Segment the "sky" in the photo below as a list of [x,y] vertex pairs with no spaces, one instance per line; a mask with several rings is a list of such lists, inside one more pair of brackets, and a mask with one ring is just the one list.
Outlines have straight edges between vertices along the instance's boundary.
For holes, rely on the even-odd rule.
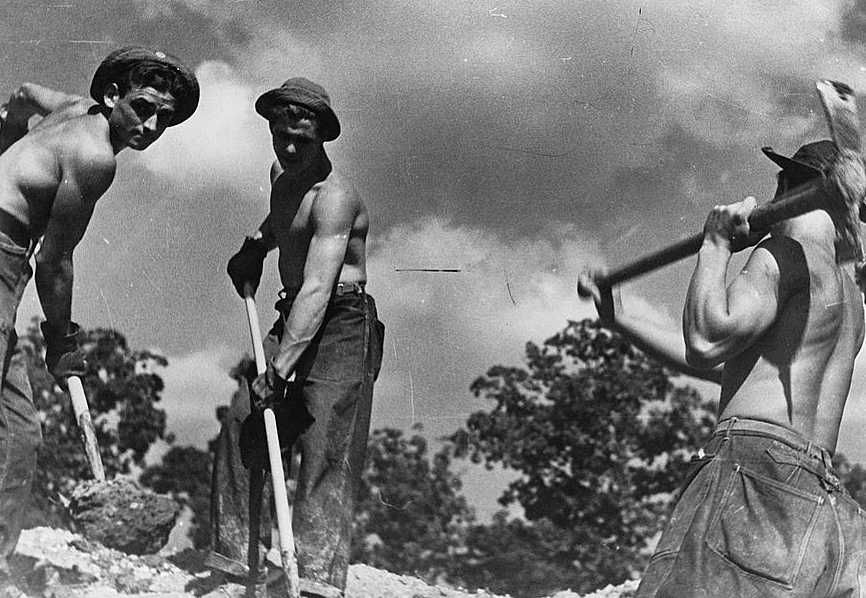
[[[168,357],[163,400],[177,443],[201,445],[217,433],[215,406],[228,402],[235,385],[226,372],[250,346],[243,306],[225,273],[225,263],[266,214],[271,146],[266,123],[252,110],[256,96],[295,75],[310,78],[327,88],[344,132],[326,147],[337,168],[352,181],[370,210],[369,287],[387,329],[385,360],[376,388],[373,427],[421,425],[431,439],[452,432],[485,403],[470,394],[469,384],[493,365],[520,365],[526,341],[541,342],[572,320],[596,315],[573,291],[578,273],[588,266],[615,266],[698,231],[712,205],[772,195],[776,167],[759,152],[766,144],[790,155],[801,143],[828,136],[813,84],[819,78],[838,79],[866,92],[866,1],[712,1],[440,0],[291,2],[263,0],[5,0],[0,7],[0,43],[5,54],[0,90],[29,81],[84,95],[100,59],[117,47],[134,43],[173,53],[196,70],[203,94],[197,113],[143,152],[122,151],[115,183],[98,204],[92,224],[75,254],[74,318],[85,327],[115,326],[135,348],[157,348]],[[623,286],[625,308],[676,326],[693,262],[686,260]],[[859,433],[866,421],[866,366],[860,360],[838,447],[855,460],[866,460],[866,440]],[[271,322],[279,284],[272,255],[256,298],[263,328]],[[489,508],[495,478],[472,471],[464,479],[468,493]],[[41,312],[31,284],[19,312],[19,325]],[[405,272],[407,268],[458,268],[454,273]]]

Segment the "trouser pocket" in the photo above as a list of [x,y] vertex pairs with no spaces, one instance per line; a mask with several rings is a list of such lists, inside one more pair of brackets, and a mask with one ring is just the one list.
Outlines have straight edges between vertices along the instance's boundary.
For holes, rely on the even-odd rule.
[[788,587],[793,586],[802,563],[818,514],[818,507],[824,503],[824,498],[749,470],[734,464],[727,488],[707,532],[706,543],[711,550],[746,573]]

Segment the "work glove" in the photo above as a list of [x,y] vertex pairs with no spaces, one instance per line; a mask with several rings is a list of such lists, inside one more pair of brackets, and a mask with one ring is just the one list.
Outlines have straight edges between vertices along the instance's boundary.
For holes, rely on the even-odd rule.
[[40,326],[45,341],[46,349],[45,361],[47,369],[61,386],[65,388],[66,380],[69,376],[83,376],[86,372],[86,365],[85,355],[78,345],[77,336],[80,331],[79,325],[74,322],[69,322],[68,329],[62,332],[47,321],[43,321]]
[[241,248],[228,262],[227,271],[238,294],[243,298],[245,285],[249,283],[254,294],[259,285],[263,269],[263,262],[267,252],[267,245],[261,240],[247,236]]
[[269,469],[269,461],[264,420],[264,409],[271,408],[275,415],[281,452],[291,449],[297,439],[315,420],[306,407],[299,383],[286,381],[277,377],[276,387],[270,395],[263,399],[259,397],[253,398],[255,394],[251,392],[252,409],[250,414],[242,424],[239,440],[241,461],[246,468]]

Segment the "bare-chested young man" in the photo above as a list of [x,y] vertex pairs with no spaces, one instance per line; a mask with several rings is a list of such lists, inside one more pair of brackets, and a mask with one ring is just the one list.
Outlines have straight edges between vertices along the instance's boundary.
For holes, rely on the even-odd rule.
[[0,355],[4,364],[0,402],[0,580],[7,571],[7,559],[18,539],[36,465],[36,450],[41,441],[40,423],[33,403],[24,360],[16,351],[15,321],[18,304],[32,272],[28,261],[40,237],[35,274],[37,291],[46,319],[42,326],[46,344],[46,366],[62,385],[68,375],[82,373],[84,364],[76,344],[77,325],[70,320],[73,282],[73,251],[83,236],[97,201],[112,183],[116,166],[115,154],[127,147],[143,151],[167,128],[188,118],[197,106],[199,91],[194,74],[173,57],[143,48],[124,48],[110,54],[97,69],[91,85],[91,99],[62,93],[34,84],[24,84],[13,94],[3,112],[4,118],[0,144],[0,216]]
[[[305,405],[315,420],[298,441],[302,458],[293,515],[302,596],[341,597],[346,581],[354,503],[363,466],[369,430],[373,384],[381,361],[384,326],[378,321],[374,299],[366,293],[366,242],[369,220],[366,207],[349,182],[333,168],[322,143],[336,139],[341,128],[324,89],[304,78],[295,78],[262,95],[256,102],[256,111],[268,120],[276,159],[271,170],[270,211],[259,228],[228,263],[228,272],[237,291],[243,297],[245,285],[258,288],[264,256],[272,249],[279,249],[278,266],[283,290],[276,306],[281,315],[270,336],[275,347],[266,372],[253,382],[253,392],[275,404],[285,399],[286,382],[293,373]],[[246,518],[243,506],[230,513],[232,500],[226,487],[221,497],[217,488],[212,565],[221,561],[240,570],[246,565],[246,529],[236,521]],[[236,427],[250,408],[236,400],[226,424]],[[229,463],[218,456],[216,479]],[[224,426],[223,439],[231,437]]]
[[[586,275],[579,284],[594,295],[601,315],[656,356],[681,369],[722,384],[716,431],[695,461],[637,593],[640,597],[856,596],[866,584],[866,540],[861,509],[840,484],[831,462],[851,382],[854,362],[864,337],[864,300],[852,274],[852,264],[841,263],[852,248],[837,243],[833,219],[825,211],[816,211],[782,222],[752,252],[739,274],[726,284],[726,276],[733,249],[749,236],[747,217],[756,204],[753,198],[712,210],[705,224],[703,243],[688,291],[683,316],[684,336],[680,338],[628,316],[616,316],[612,295],[603,296]],[[782,167],[777,194],[828,171],[837,153],[831,141],[803,145],[791,159],[766,150],[767,155]]]

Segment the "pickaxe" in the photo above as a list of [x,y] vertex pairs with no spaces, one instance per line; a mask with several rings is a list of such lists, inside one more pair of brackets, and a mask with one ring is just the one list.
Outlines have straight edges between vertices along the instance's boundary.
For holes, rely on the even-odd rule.
[[[814,179],[755,209],[748,218],[750,230],[766,232],[776,223],[818,209],[844,214],[843,218],[834,219],[837,223],[837,238],[844,238],[857,248],[858,258],[862,258],[859,217],[863,199],[866,194],[866,174],[861,154],[861,143],[855,97],[852,89],[847,84],[822,79],[815,84],[822,104],[832,137],[839,150],[839,155],[828,176]],[[595,282],[601,290],[642,275],[696,253],[702,245],[704,234],[698,234],[645,256],[605,274],[596,277]]]
[[[266,407],[263,412],[269,462],[271,474],[280,547],[281,563],[286,579],[288,598],[300,598],[300,587],[292,525],[292,510],[289,504],[275,415],[271,407]],[[261,376],[267,369],[256,306],[251,286],[247,284],[244,298],[257,372]],[[258,492],[258,503],[253,504],[254,475],[251,467],[250,534],[251,539],[259,533],[258,515],[253,519],[253,508],[261,508],[261,494]],[[248,554],[251,579],[258,574],[258,546],[253,547],[251,540]]]

